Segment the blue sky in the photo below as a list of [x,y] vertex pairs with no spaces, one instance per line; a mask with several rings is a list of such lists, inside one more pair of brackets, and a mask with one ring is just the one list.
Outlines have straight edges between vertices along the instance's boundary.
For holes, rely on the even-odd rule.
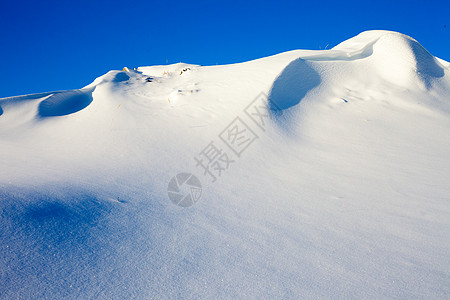
[[72,0],[46,1],[0,0],[0,56],[2,68],[0,75],[0,97],[57,90],[80,88],[90,83],[97,77],[112,69],[181,62],[205,65],[225,64],[245,61],[296,49],[318,49],[333,46],[365,30],[382,29],[398,31],[414,37],[433,54],[450,62],[450,0],[410,1],[307,1],[187,1],[100,1]]

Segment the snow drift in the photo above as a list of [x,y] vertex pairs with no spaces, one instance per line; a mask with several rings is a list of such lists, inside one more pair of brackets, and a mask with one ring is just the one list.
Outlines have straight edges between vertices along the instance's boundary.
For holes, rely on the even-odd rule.
[[[415,40],[399,33],[384,31],[368,31],[325,51],[298,50],[239,64],[206,67],[186,64],[144,67],[129,71],[111,71],[82,89],[0,99],[0,298],[246,298],[448,298],[450,293],[450,217],[450,155],[450,64],[432,55]],[[174,188],[176,193],[190,193],[168,184],[175,175],[183,172],[195,175],[201,183],[201,198],[191,207],[178,207],[169,200],[168,189]],[[213,146],[220,150],[221,160],[207,169],[202,165]],[[221,171],[216,168],[219,162],[228,164]],[[233,133],[238,142],[228,140]]]

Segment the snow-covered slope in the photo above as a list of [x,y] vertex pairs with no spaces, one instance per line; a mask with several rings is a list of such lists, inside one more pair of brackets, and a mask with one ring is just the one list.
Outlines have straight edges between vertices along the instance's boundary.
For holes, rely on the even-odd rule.
[[[450,294],[450,64],[432,55],[413,39],[395,32],[368,31],[325,51],[298,50],[239,64],[206,67],[186,64],[146,67],[123,71],[110,71],[83,89],[6,98],[0,100],[0,298],[219,298],[448,298]],[[201,198],[197,184],[183,185],[178,193],[171,178],[180,173],[191,174],[201,182]],[[175,205],[170,199],[181,195],[192,195],[195,204],[188,207]]]

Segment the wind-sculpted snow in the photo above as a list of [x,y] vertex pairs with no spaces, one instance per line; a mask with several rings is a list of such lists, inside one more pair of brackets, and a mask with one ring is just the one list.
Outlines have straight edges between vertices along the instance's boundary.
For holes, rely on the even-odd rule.
[[78,90],[62,92],[59,92],[51,95],[39,104],[39,111],[38,113],[40,117],[48,117],[63,116],[71,114],[79,111],[87,107],[93,100],[92,95],[93,89],[89,89],[87,90]]
[[419,80],[429,89],[434,78],[440,78],[444,76],[444,68],[426,49],[415,40],[407,36],[392,32],[374,31],[365,32],[333,48],[333,50],[347,51],[353,47],[364,45],[368,43],[371,49],[369,56],[373,56],[372,65],[385,79],[393,83],[405,86],[417,85]]
[[310,63],[301,58],[292,61],[287,67],[286,66],[274,82],[269,95],[269,99],[272,110],[284,110],[299,104],[302,98],[304,98],[306,94],[314,88],[320,85],[321,81],[320,75],[310,66]]
[[167,66],[152,66],[108,72],[83,89],[45,93],[0,99],[0,299],[60,298],[105,299],[151,298],[172,299],[387,298],[408,298],[446,299],[450,294],[450,235],[449,178],[450,166],[450,90],[449,63],[434,57],[414,39],[398,33],[369,30],[327,51],[296,50],[244,63],[219,66],[201,66],[181,63]]

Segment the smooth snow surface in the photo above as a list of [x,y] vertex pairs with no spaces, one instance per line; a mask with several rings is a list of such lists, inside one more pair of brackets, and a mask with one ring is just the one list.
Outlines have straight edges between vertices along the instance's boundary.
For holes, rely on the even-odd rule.
[[[83,89],[6,98],[0,100],[0,299],[61,298],[253,299],[308,298],[398,298],[449,299],[450,290],[450,64],[432,55],[413,39],[395,32],[369,31],[344,42],[330,50],[318,51],[298,50],[239,64],[206,67],[186,64],[146,67],[128,71],[110,71]],[[190,207],[181,207],[170,202],[167,190],[172,177],[182,172],[194,174],[202,183],[201,199]],[[230,161],[227,169],[219,174],[210,166],[216,180],[196,162],[209,145],[216,145]],[[238,139],[235,153],[226,143],[230,132],[240,126],[248,136]]]

